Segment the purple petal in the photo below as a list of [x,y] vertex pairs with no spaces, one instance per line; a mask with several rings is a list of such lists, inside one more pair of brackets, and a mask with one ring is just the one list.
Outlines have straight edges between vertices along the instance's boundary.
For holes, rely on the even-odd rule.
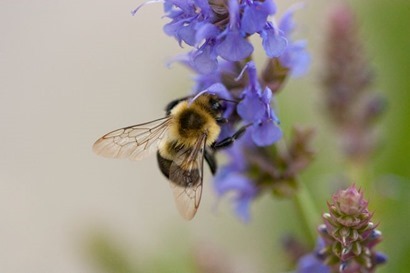
[[[228,174],[228,170],[226,170],[225,175],[221,177],[217,180],[215,185],[216,189],[218,195],[222,195],[225,194],[230,191],[233,191],[244,194],[252,194],[256,191],[251,181],[245,176],[239,173],[235,172],[229,172]],[[224,179],[219,179],[222,178]]]
[[268,28],[270,29],[266,29],[259,34],[262,38],[262,44],[265,51],[267,55],[271,58],[278,57],[283,54],[288,44],[287,40],[284,36],[280,35],[278,31],[273,28]]
[[261,146],[268,146],[278,141],[282,136],[282,132],[278,126],[277,126],[273,120],[269,119],[268,119],[254,125],[252,128],[252,138],[256,145]]
[[267,87],[266,87],[263,92],[261,97],[263,102],[264,103],[268,105],[269,105],[272,99],[272,97],[273,95],[271,90]]
[[212,51],[212,50],[211,46],[204,46],[194,54],[193,61],[194,66],[199,73],[207,74],[211,73],[217,69],[218,65],[218,64],[217,60]]
[[214,25],[210,23],[205,23],[199,26],[197,31],[195,37],[197,43],[201,42],[203,40],[214,38],[220,33],[220,30]]
[[250,55],[253,51],[253,46],[244,38],[241,35],[238,30],[232,30],[234,31],[229,31],[224,40],[216,47],[216,51],[218,55],[225,59],[229,61],[239,61],[244,59]]
[[229,3],[229,24],[230,28],[238,28],[237,23],[240,17],[239,4],[237,0],[230,0]]
[[254,62],[253,61],[249,61],[246,65],[245,67],[247,71],[249,78],[249,87],[252,92],[256,94],[260,94],[260,87],[257,72],[256,66]]
[[165,25],[164,25],[163,29],[166,34],[170,36],[174,36],[178,41],[181,46],[181,41],[182,41],[181,37],[179,37],[178,33],[180,28],[183,26],[184,22],[182,21],[177,21],[175,22],[173,21],[169,23]]
[[288,10],[282,17],[279,23],[279,28],[285,35],[286,36],[290,35],[290,34],[293,30],[295,27],[295,25],[293,19],[293,10]]
[[164,5],[165,12],[166,11],[170,11],[172,7],[173,6],[177,7],[184,11],[186,13],[192,11],[192,1],[182,0],[165,0]]
[[306,41],[299,41],[290,44],[284,54],[280,56],[280,60],[283,65],[291,69],[292,76],[300,76],[307,72],[310,65],[310,56],[306,50]]
[[177,36],[187,44],[191,46],[195,46],[196,45],[196,41],[195,34],[196,36],[195,24],[192,24],[191,22],[191,24],[183,26],[179,29]]
[[232,99],[232,97],[230,93],[223,84],[219,83],[215,83],[207,88],[208,92],[215,94],[219,97],[221,98],[228,99]]
[[245,32],[245,33],[252,34],[261,31],[266,23],[267,17],[269,14],[262,9],[261,9],[260,5],[255,4],[257,3],[256,1],[254,5],[246,6],[243,13],[241,23],[241,30]]
[[293,5],[286,11],[282,17],[279,22],[279,29],[283,32],[286,37],[288,37],[295,27],[295,24],[293,20],[293,16],[295,11],[303,7],[303,3],[299,3]]
[[388,259],[386,255],[380,252],[376,252],[374,255],[375,264],[377,264],[377,265],[386,263]]
[[206,17],[210,16],[211,12],[211,9],[208,0],[194,0],[195,4],[199,9],[204,16]]
[[297,269],[296,273],[331,273],[330,268],[324,265],[322,261],[317,258],[315,254],[309,254],[304,256],[299,260]]
[[263,2],[261,7],[264,11],[270,15],[274,15],[272,14],[276,13],[276,6],[274,1],[270,0],[267,0]]
[[246,195],[242,196],[238,196],[236,199],[235,197],[235,211],[237,215],[242,221],[246,223],[250,221],[250,205],[252,200],[253,202],[254,196],[252,195]]
[[237,111],[240,117],[247,122],[251,122],[251,123],[257,120],[261,119],[265,112],[265,106],[258,95],[252,94],[248,94],[250,95],[246,95],[244,99],[237,105]]
[[257,195],[258,191],[249,178],[239,173],[235,172],[230,172],[227,168],[223,171],[216,174],[218,175],[215,178],[215,190],[219,196],[223,195],[229,192],[234,192],[235,195],[234,200],[235,206],[235,210],[237,214],[242,220],[246,222],[250,220],[249,207],[251,202],[255,197]]

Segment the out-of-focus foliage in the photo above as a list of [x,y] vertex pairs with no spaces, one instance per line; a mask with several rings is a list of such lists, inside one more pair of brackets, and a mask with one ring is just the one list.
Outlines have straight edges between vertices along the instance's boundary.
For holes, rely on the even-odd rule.
[[378,88],[383,91],[388,101],[388,107],[385,117],[382,121],[382,145],[375,159],[373,179],[375,193],[370,200],[370,206],[374,208],[383,231],[384,240],[379,247],[389,256],[389,263],[380,268],[380,272],[406,272],[410,266],[408,255],[410,251],[410,239],[404,235],[410,225],[408,220],[410,216],[410,162],[408,158],[410,150],[410,100],[410,52],[406,49],[410,47],[409,27],[410,23],[410,2],[398,0],[392,1],[366,1],[357,5],[359,17],[363,23],[362,32],[369,53],[374,61],[377,77]]

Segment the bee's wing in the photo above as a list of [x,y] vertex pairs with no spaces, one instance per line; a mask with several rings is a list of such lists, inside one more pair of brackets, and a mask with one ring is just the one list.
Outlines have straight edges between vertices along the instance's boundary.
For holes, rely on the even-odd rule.
[[171,116],[166,117],[149,122],[119,129],[111,132],[105,135],[96,141],[93,146],[93,151],[97,154],[105,157],[116,158],[128,158],[134,160],[138,160],[144,157],[157,148],[159,144],[164,137],[171,121]]
[[202,191],[203,177],[203,164],[206,139],[207,135],[203,134],[196,142],[193,148],[184,148],[179,151],[176,156],[170,167],[169,177],[171,188],[173,192],[177,208],[182,216],[187,220],[191,220],[195,215],[200,203]]

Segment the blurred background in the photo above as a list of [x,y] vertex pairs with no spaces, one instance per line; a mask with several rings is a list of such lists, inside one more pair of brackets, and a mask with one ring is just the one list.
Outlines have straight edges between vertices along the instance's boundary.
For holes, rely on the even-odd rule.
[[[157,169],[155,156],[140,162],[103,159],[92,153],[91,146],[95,140],[110,130],[155,119],[163,115],[163,106],[172,99],[186,95],[193,86],[192,73],[176,63],[169,68],[164,65],[175,56],[187,50],[179,47],[176,41],[163,33],[162,4],[147,5],[133,17],[130,13],[141,1],[0,0],[0,13],[0,272],[14,273],[73,272],[202,272],[211,262],[228,269],[223,272],[291,272],[290,261],[282,245],[285,236],[291,234],[303,241],[303,235],[292,202],[264,196],[252,204],[252,220],[246,224],[239,221],[233,213],[228,198],[218,200],[212,189],[211,175],[207,172],[201,207],[195,219],[188,223],[178,215],[168,184]],[[377,248],[389,256],[389,263],[381,267],[379,272],[406,272],[409,267],[410,237],[405,235],[410,227],[410,164],[408,158],[410,151],[410,34],[410,3],[405,0],[364,0],[350,2],[360,22],[360,34],[376,74],[374,89],[388,99],[388,108],[379,125],[381,144],[369,167],[372,183],[364,192],[385,239]],[[326,203],[336,189],[333,182],[347,172],[336,152],[335,135],[324,116],[321,85],[324,33],[327,10],[338,1],[308,0],[304,9],[297,12],[298,37],[307,38],[312,56],[312,68],[307,75],[289,81],[284,91],[278,95],[279,114],[286,135],[294,123],[316,127],[316,160],[301,179],[313,196],[320,212],[326,211]],[[296,1],[276,0],[280,14]]]

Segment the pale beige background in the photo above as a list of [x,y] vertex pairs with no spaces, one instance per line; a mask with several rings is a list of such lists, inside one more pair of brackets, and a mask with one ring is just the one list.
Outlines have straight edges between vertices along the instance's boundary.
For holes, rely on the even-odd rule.
[[[257,219],[246,227],[236,220],[227,205],[214,210],[216,199],[210,183],[206,184],[202,206],[194,221],[188,223],[182,220],[175,209],[167,183],[157,170],[155,157],[139,162],[109,160],[95,156],[91,151],[91,144],[100,136],[110,130],[160,117],[164,105],[173,98],[185,95],[191,88],[190,73],[178,64],[169,69],[163,65],[175,55],[182,52],[175,40],[162,33],[162,26],[168,20],[162,19],[162,8],[160,4],[145,6],[135,18],[128,13],[142,1],[80,0],[52,0],[0,0],[0,7],[0,272],[8,273],[95,272],[83,254],[83,239],[92,231],[100,229],[114,234],[139,255],[153,256],[161,251],[167,251],[167,238],[171,237],[169,244],[178,242],[189,252],[190,242],[217,241],[223,246],[233,249],[237,246],[246,246],[237,255],[247,255],[258,263],[258,256],[266,256],[274,254],[258,247],[263,239],[253,238],[251,234],[259,234],[272,227]],[[263,218],[257,208],[269,201],[265,197],[252,208],[256,219]],[[304,26],[302,31],[309,35],[309,26]],[[306,12],[311,12],[314,7],[307,7]]]

